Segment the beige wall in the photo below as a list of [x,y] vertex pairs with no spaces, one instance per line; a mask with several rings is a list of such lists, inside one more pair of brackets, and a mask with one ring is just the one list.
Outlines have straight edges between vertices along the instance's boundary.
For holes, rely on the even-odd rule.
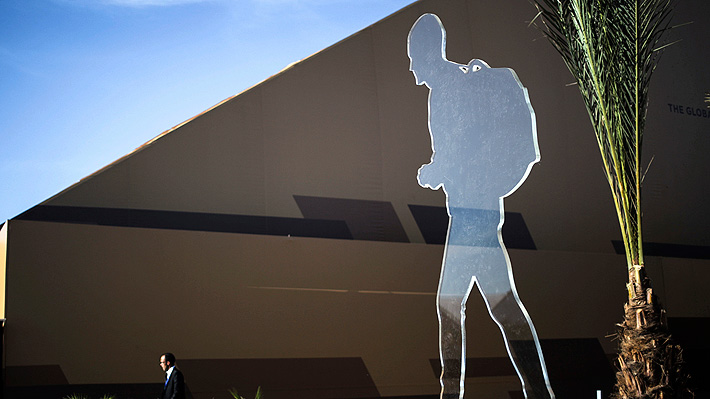
[[[12,222],[11,265],[9,269],[8,318],[12,320],[6,329],[7,366],[60,364],[70,384],[160,381],[155,356],[169,348],[183,358],[261,358],[362,357],[378,384],[400,386],[434,379],[427,359],[437,357],[435,292],[442,246],[437,246],[157,230],[84,226],[58,223]],[[115,360],[112,368],[97,367],[108,349]],[[415,352],[416,362],[405,361]]]
[[[59,365],[70,384],[109,383],[137,383],[161,381],[155,361],[157,354],[169,349],[186,359],[361,357],[382,395],[435,393],[438,385],[428,360],[438,358],[435,296],[442,246],[123,228],[52,223],[12,221],[7,295],[6,366]],[[533,319],[541,339],[597,337],[609,354],[616,349],[608,336],[621,318],[624,299],[624,258],[615,255],[513,250],[511,256],[520,295]],[[679,268],[675,260],[661,259],[651,262],[652,278],[672,317],[710,317],[710,308],[695,306],[702,297],[703,282],[708,278],[708,261],[684,262]],[[468,308],[469,357],[501,357],[506,355],[500,335],[477,295],[473,295]],[[108,350],[115,359],[111,368],[99,367]],[[511,384],[508,378],[495,378],[486,384]]]

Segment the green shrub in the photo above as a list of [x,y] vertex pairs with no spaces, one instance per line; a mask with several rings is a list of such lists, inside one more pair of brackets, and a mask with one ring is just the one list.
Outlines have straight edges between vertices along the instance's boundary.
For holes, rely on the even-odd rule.
[[[228,391],[232,396],[235,399],[246,399],[243,397],[238,394],[236,389],[233,388]],[[262,399],[262,393],[260,385],[257,389],[254,399]]]

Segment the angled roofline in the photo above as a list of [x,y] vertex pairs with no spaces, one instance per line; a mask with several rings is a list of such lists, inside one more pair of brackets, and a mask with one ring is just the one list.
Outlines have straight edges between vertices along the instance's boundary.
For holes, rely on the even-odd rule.
[[[422,0],[417,0],[381,19],[318,51],[300,60],[295,61],[289,64],[278,72],[264,79],[242,91],[234,95],[223,100],[202,112],[162,132],[127,154],[121,157],[92,173],[82,178],[64,189],[26,210],[31,209],[38,205],[43,205],[88,180],[100,174],[106,170],[122,162],[128,158],[150,146],[155,142],[183,126],[204,115],[216,108],[269,81],[279,76],[294,67],[301,64],[365,31],[391,18],[395,15],[413,6]],[[22,215],[24,211],[16,216]]]

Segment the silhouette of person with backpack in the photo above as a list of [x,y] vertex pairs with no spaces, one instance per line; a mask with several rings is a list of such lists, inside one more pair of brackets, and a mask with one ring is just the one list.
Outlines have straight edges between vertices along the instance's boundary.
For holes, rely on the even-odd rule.
[[429,128],[433,153],[430,162],[419,169],[418,182],[423,187],[436,190],[442,187],[446,194],[449,225],[437,296],[437,308],[439,323],[442,398],[463,398],[466,361],[465,306],[473,285],[477,286],[491,316],[502,332],[508,353],[522,384],[526,398],[554,398],[534,326],[516,291],[510,261],[501,234],[504,218],[503,198],[515,191],[527,177],[533,165],[539,158],[534,114],[525,89],[512,69],[504,68],[490,68],[484,61],[475,59],[465,65],[449,61],[445,53],[446,39],[444,27],[436,15],[424,14],[413,25],[408,38],[408,54],[411,61],[410,66],[418,85],[426,85],[429,89]]

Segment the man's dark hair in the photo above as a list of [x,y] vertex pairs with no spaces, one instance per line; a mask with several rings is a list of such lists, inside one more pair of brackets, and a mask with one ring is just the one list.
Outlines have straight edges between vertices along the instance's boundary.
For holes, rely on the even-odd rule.
[[171,363],[169,364],[174,365],[176,360],[176,359],[173,353],[168,352],[162,354],[161,357],[163,356],[165,357],[165,361]]

